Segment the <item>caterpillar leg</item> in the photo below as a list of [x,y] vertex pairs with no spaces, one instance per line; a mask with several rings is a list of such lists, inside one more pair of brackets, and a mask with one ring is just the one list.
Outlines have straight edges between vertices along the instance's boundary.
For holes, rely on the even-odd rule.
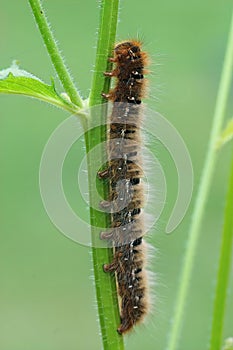
[[104,72],[104,76],[111,77],[117,76],[116,75],[116,74],[115,70],[108,72]]
[[100,202],[99,205],[100,208],[107,211],[107,212],[111,212],[111,211],[113,208],[113,203],[110,201],[104,200]]
[[107,93],[101,93],[101,96],[108,100],[111,99],[112,95],[109,93],[105,94]]
[[131,330],[134,324],[130,322],[131,323],[125,322],[122,321],[122,322],[118,328],[117,327],[117,332],[121,335]]
[[102,240],[106,240],[111,241],[113,238],[113,232],[111,231],[102,231],[100,234],[100,239]]
[[104,169],[106,170],[98,171],[97,174],[98,178],[101,179],[105,179],[109,178],[110,175],[109,170],[110,169]]
[[116,264],[113,260],[113,262],[109,264],[104,264],[103,267],[104,272],[115,272],[117,268]]

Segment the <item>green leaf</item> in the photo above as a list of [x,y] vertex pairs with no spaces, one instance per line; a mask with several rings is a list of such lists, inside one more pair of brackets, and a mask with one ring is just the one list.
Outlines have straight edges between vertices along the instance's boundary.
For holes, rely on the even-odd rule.
[[67,97],[67,99],[61,95],[56,92],[53,81],[51,85],[47,85],[41,80],[39,78],[24,70],[19,69],[18,65],[14,61],[11,67],[0,71],[0,93],[9,94],[18,94],[36,98],[41,100],[52,104],[69,111],[69,112],[76,113],[78,110],[77,106],[71,103]]
[[221,134],[219,138],[217,143],[216,148],[219,149],[226,143],[230,141],[233,137],[233,118],[230,120],[229,120],[227,125]]

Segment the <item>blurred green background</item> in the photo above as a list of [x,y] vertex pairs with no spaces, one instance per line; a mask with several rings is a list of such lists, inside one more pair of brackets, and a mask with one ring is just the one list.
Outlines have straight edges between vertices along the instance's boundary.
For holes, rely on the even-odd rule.
[[[91,263],[90,250],[64,237],[53,225],[44,210],[39,191],[38,172],[42,151],[51,133],[69,114],[50,106],[25,97],[0,95],[0,162],[1,166],[0,197],[1,228],[0,249],[0,349],[9,350],[91,350],[101,350]],[[162,114],[173,123],[184,139],[191,154],[195,176],[194,197],[198,186],[207,146],[229,26],[232,3],[228,1],[181,1],[166,2],[161,0],[155,1],[123,0],[121,4],[120,19],[117,36],[119,40],[140,36],[144,42],[152,60],[148,105]],[[206,210],[188,298],[179,350],[206,350],[209,339],[215,282],[229,165],[229,158],[232,145],[227,145],[220,154]],[[148,322],[126,338],[127,349],[165,350],[179,279],[194,200],[180,226],[170,236],[163,233],[163,224],[159,224],[149,241],[158,249],[157,257],[152,259],[152,270],[158,274],[157,286],[153,287],[157,300],[155,309]],[[63,53],[83,96],[88,97],[94,60],[99,6],[97,1],[68,0],[64,1],[46,0],[44,4]],[[0,69],[7,68],[15,58],[19,60],[22,67],[49,83],[54,72],[26,1],[13,1],[0,0]],[[87,207],[79,207],[77,189],[77,167],[84,154],[82,146],[75,144],[69,155],[64,168],[64,180],[67,196],[77,212],[87,213]],[[169,190],[164,212],[169,214],[175,199],[177,181],[171,161],[161,149],[161,162],[166,173]],[[227,307],[227,316],[224,328],[224,336],[233,336],[233,284],[231,281]],[[227,117],[232,117],[233,98],[228,104]]]

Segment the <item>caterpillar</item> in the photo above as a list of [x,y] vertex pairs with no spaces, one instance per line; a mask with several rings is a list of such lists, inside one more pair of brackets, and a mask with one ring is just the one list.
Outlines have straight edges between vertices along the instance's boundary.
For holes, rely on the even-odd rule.
[[118,43],[114,49],[114,57],[109,59],[115,66],[111,72],[104,72],[105,76],[116,78],[116,85],[106,94],[101,95],[112,102],[112,110],[109,120],[108,140],[107,144],[108,164],[107,169],[98,172],[98,178],[103,179],[108,179],[110,191],[109,198],[101,202],[101,207],[107,209],[111,212],[111,229],[107,232],[101,232],[101,239],[105,239],[112,244],[114,251],[113,262],[104,265],[104,272],[115,273],[119,298],[121,323],[117,330],[120,335],[132,330],[135,325],[143,321],[149,309],[149,297],[147,272],[145,268],[146,264],[146,244],[143,239],[145,232],[144,213],[143,215],[144,192],[142,180],[143,176],[141,149],[141,126],[143,111],[141,101],[145,94],[145,81],[144,76],[146,72],[145,68],[148,64],[148,58],[147,53],[142,51],[140,41],[133,40]]

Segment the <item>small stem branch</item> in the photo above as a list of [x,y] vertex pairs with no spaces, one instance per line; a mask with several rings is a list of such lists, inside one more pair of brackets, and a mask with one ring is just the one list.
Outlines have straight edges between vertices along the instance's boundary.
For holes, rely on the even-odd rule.
[[173,350],[177,349],[181,331],[182,322],[189,286],[190,277],[193,269],[195,255],[198,241],[200,234],[200,227],[204,212],[204,210],[212,179],[217,156],[216,149],[216,143],[220,134],[223,122],[226,105],[229,93],[232,76],[233,66],[233,15],[232,18],[227,47],[217,98],[208,150],[199,188],[197,195],[188,238],[187,247],[184,259],[178,293],[175,305],[174,319],[173,321],[168,343],[167,350]]
[[47,19],[46,18],[44,10],[42,7],[40,0],[28,0],[35,18],[37,24],[48,52],[58,76],[66,92],[70,98],[71,102],[82,108],[83,102],[77,90],[66,66],[59,50]]

